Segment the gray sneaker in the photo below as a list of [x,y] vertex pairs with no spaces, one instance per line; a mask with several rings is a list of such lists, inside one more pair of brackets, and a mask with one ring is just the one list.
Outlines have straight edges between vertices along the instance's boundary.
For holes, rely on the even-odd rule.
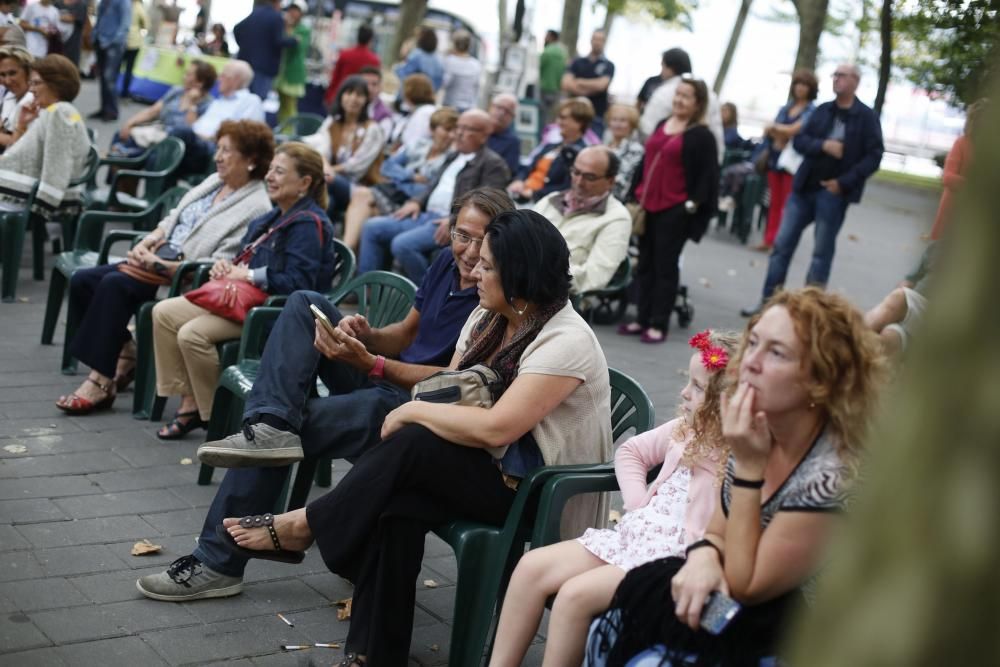
[[224,468],[285,466],[302,460],[304,456],[300,438],[297,434],[280,430],[263,423],[244,425],[242,431],[219,441],[207,442],[199,447],[197,454],[200,461],[211,466]]
[[157,600],[178,602],[192,600],[233,596],[242,592],[243,584],[242,578],[223,575],[209,568],[191,554],[175,560],[165,572],[139,578],[136,582],[137,589],[145,596]]

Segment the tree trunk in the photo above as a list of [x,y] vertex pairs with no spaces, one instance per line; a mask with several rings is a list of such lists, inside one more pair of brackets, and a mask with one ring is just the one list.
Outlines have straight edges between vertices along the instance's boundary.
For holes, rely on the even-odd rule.
[[575,58],[577,54],[577,45],[579,34],[579,26],[582,4],[582,0],[566,0],[564,4],[561,31],[561,40],[566,48],[570,59]]
[[525,4],[525,0],[516,0],[515,11],[512,30],[513,33],[512,37],[514,43],[520,43],[523,32],[523,22],[526,9]]
[[730,36],[729,41],[717,74],[713,87],[713,91],[718,95],[720,94],[744,26],[747,17],[749,12],[752,0],[742,0],[740,8]]
[[794,5],[798,14],[800,31],[798,48],[795,63],[795,69],[804,68],[815,71],[818,58],[819,46],[819,40],[823,30],[828,8],[829,0],[794,0]]
[[614,20],[618,14],[614,9],[609,8],[606,13],[602,29],[606,36],[609,36]]
[[[953,235],[945,242],[928,295],[929,305],[907,351],[896,385],[883,394],[887,403],[868,441],[860,488],[830,546],[826,567],[808,615],[803,613],[788,664],[814,667],[900,665],[996,665],[1000,659],[1000,645],[997,641],[997,555],[1000,551],[1000,413],[997,409],[997,372],[1000,350],[994,343],[1000,335],[1000,311],[987,305],[996,301],[996,248],[1000,246],[1000,227],[996,223],[997,192],[996,175],[1000,169],[1000,136],[986,130],[976,145],[976,160],[957,196]],[[980,122],[983,129],[1000,126],[1000,108],[996,104]],[[996,100],[1000,90],[994,79],[991,97]]]
[[499,21],[498,28],[498,34],[501,57],[501,63],[503,63],[506,49],[510,42],[510,33],[509,24],[507,19],[508,13],[508,5],[507,0],[498,0],[498,15]]
[[402,0],[400,7],[399,21],[396,32],[393,38],[392,47],[389,52],[393,56],[394,62],[398,60],[400,49],[404,41],[412,35],[415,29],[421,22],[426,12],[427,6],[427,0]]
[[891,75],[892,47],[892,8],[893,0],[883,0],[880,21],[881,51],[878,86],[873,109],[880,117],[884,103],[887,89]]

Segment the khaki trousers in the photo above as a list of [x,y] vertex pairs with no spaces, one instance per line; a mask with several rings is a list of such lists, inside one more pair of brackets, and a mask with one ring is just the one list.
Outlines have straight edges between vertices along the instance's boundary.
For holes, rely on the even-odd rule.
[[162,396],[193,396],[198,407],[200,418],[207,421],[211,414],[215,390],[221,370],[215,343],[239,338],[244,326],[216,315],[181,296],[160,301],[154,308],[152,314],[157,386],[157,395]]

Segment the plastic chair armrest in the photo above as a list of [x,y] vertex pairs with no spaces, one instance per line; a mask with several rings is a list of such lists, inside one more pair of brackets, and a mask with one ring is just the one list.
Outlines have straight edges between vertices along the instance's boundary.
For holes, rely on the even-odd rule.
[[259,359],[262,348],[269,330],[269,325],[276,321],[283,310],[279,307],[259,306],[250,310],[245,321],[240,343],[237,363],[250,359]]
[[115,243],[123,241],[131,241],[130,247],[133,246],[146,235],[146,232],[130,230],[111,230],[106,233],[103,240],[98,260],[98,265],[102,265],[107,263],[111,248]]

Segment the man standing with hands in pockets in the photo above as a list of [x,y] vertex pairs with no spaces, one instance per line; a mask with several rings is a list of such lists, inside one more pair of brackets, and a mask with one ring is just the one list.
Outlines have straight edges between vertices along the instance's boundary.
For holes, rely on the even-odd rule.
[[849,204],[860,202],[866,180],[878,169],[884,148],[879,119],[873,110],[858,100],[855,94],[860,80],[860,71],[853,64],[840,64],[833,75],[833,88],[836,98],[819,106],[793,141],[794,148],[805,157],[794,177],[792,193],[788,200],[768,266],[761,302],[740,312],[747,318],[759,311],[762,305],[785,282],[789,264],[805,228],[815,220],[815,247],[806,278],[807,285],[825,287],[829,278],[837,237]]

